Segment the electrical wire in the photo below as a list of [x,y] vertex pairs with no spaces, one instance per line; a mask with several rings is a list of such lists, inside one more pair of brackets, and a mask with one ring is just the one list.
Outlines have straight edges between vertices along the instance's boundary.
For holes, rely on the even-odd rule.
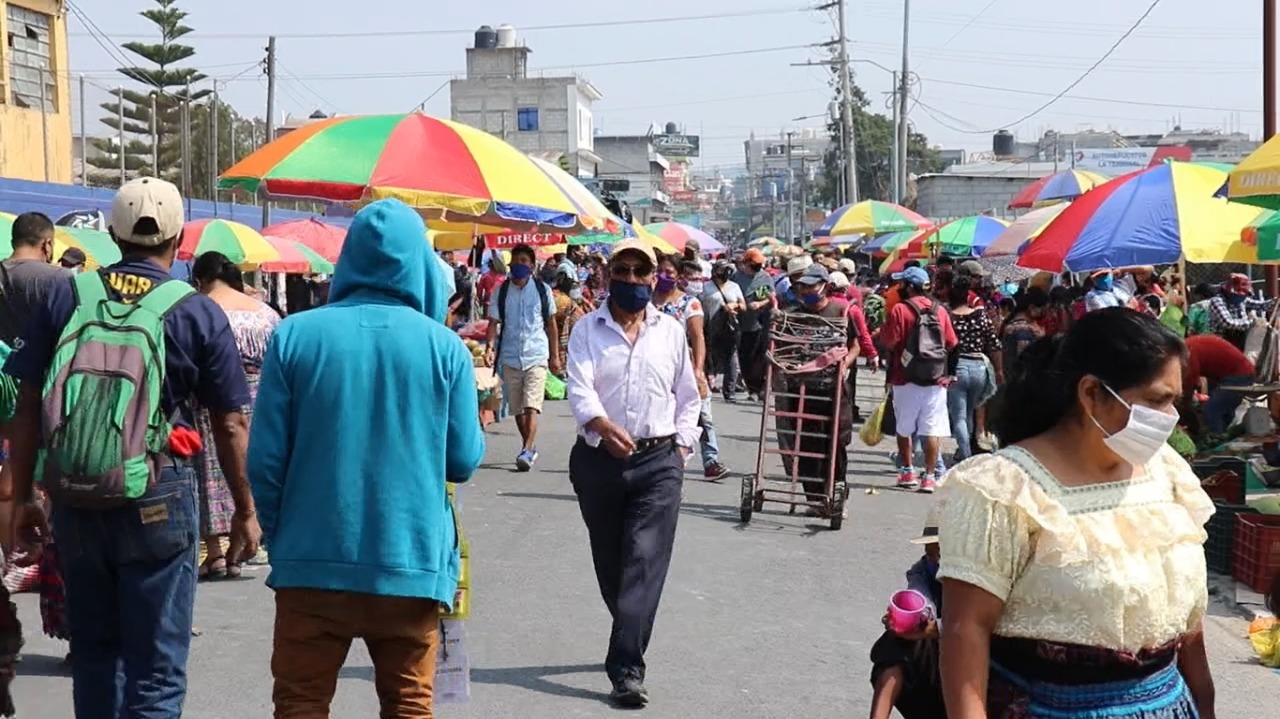
[[[654,17],[623,20],[593,21],[553,24],[523,27],[522,32],[629,27],[639,25],[649,25],[753,17],[773,16],[806,12],[810,8],[794,6],[671,17]],[[408,37],[470,34],[475,32],[475,27],[464,29],[428,29],[373,31],[338,31],[303,33],[273,33],[278,40],[288,39],[296,40]],[[201,40],[260,39],[264,34],[236,33],[192,33]],[[122,38],[134,36],[127,34],[105,34],[106,37]]]
[[[972,131],[963,131],[953,127],[949,129],[959,132],[967,132],[971,134],[987,134],[1012,126],[1017,126],[1055,104],[1086,79],[1121,46],[1125,40],[1129,38],[1155,10],[1162,0],[1152,0],[1148,7],[1108,49],[1104,54],[1078,77],[1060,92],[1054,95],[1047,101],[1032,111],[1013,121],[995,128]],[[925,107],[918,99],[917,103]],[[940,112],[934,107],[933,112]]]
[[[1261,114],[1261,110],[1257,108],[1234,108],[1214,106],[1191,105],[1184,103],[1166,103],[1126,99],[1073,95],[1066,95],[1064,98],[1085,101],[1120,104],[1158,108],[1164,108],[1257,114]],[[1032,96],[1053,97],[1054,93],[987,85],[982,84],[924,77],[920,79],[930,82],[945,85]]]
[[320,102],[322,106],[327,108],[332,112],[340,112],[339,107],[322,95],[317,92],[294,73],[287,68],[283,66],[278,57],[276,59],[276,67],[286,79],[296,83],[305,91]]

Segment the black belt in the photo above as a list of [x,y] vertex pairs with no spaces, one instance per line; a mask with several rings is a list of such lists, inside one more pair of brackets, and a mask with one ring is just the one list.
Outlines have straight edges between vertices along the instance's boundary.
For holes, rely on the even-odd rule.
[[634,447],[632,454],[634,455],[647,453],[656,450],[675,446],[676,439],[675,434],[661,437],[633,439]]

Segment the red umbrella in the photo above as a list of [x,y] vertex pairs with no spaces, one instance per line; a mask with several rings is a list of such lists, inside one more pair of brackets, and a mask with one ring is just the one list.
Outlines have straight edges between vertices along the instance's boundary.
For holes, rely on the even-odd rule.
[[325,223],[315,218],[308,218],[301,220],[288,221],[272,225],[263,230],[262,234],[270,238],[280,238],[297,242],[313,250],[331,263],[337,261],[347,233],[345,229]]

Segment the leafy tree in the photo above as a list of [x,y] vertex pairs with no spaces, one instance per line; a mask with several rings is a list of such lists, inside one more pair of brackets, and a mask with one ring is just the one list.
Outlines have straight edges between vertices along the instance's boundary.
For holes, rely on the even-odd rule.
[[[888,201],[892,198],[893,151],[895,127],[891,118],[868,110],[870,103],[861,88],[851,82],[851,107],[855,138],[855,162],[860,200],[869,199]],[[820,204],[834,208],[841,179],[841,123],[836,119],[827,124],[833,142],[825,157],[817,193]],[[945,166],[936,150],[929,146],[926,135],[908,130],[907,172],[919,174],[941,171]],[[831,81],[837,103],[842,99],[838,77]],[[910,198],[903,204],[914,205],[914,199]]]
[[[124,88],[113,93],[113,100],[100,106],[108,113],[101,121],[112,131],[113,138],[95,140],[95,146],[103,155],[90,160],[89,164],[106,172],[91,173],[90,179],[103,184],[113,184],[119,180],[120,154],[123,150],[126,169],[130,175],[149,174],[176,181],[181,177],[182,150],[181,146],[182,108],[184,101],[195,102],[210,94],[208,89],[192,90],[191,86],[208,78],[196,69],[178,66],[195,55],[195,48],[177,42],[194,30],[183,23],[188,14],[176,6],[177,0],[154,0],[157,7],[142,11],[140,15],[152,22],[159,32],[159,43],[130,41],[121,47],[147,63],[117,69],[122,75],[141,85],[142,89]],[[159,164],[153,168],[152,101],[154,96],[156,109],[155,120]],[[123,101],[124,148],[116,140],[121,130],[120,105]],[[192,127],[193,142],[199,133],[193,118]],[[193,181],[199,171],[193,170]]]

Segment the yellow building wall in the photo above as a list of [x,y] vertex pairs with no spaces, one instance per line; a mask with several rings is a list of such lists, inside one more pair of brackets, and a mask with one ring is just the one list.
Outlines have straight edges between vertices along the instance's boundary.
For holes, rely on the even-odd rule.
[[[73,136],[66,19],[59,0],[0,0],[0,74],[4,83],[4,95],[0,99],[0,177],[26,180],[71,183],[73,179]],[[55,112],[47,115],[39,110],[16,107],[12,102],[9,62],[7,4],[13,4],[51,16],[50,33],[52,64],[50,70],[55,76]],[[47,121],[47,144],[42,134],[41,119]],[[0,208],[9,211],[21,212],[23,208]],[[48,157],[48,168],[46,173],[45,152]]]

